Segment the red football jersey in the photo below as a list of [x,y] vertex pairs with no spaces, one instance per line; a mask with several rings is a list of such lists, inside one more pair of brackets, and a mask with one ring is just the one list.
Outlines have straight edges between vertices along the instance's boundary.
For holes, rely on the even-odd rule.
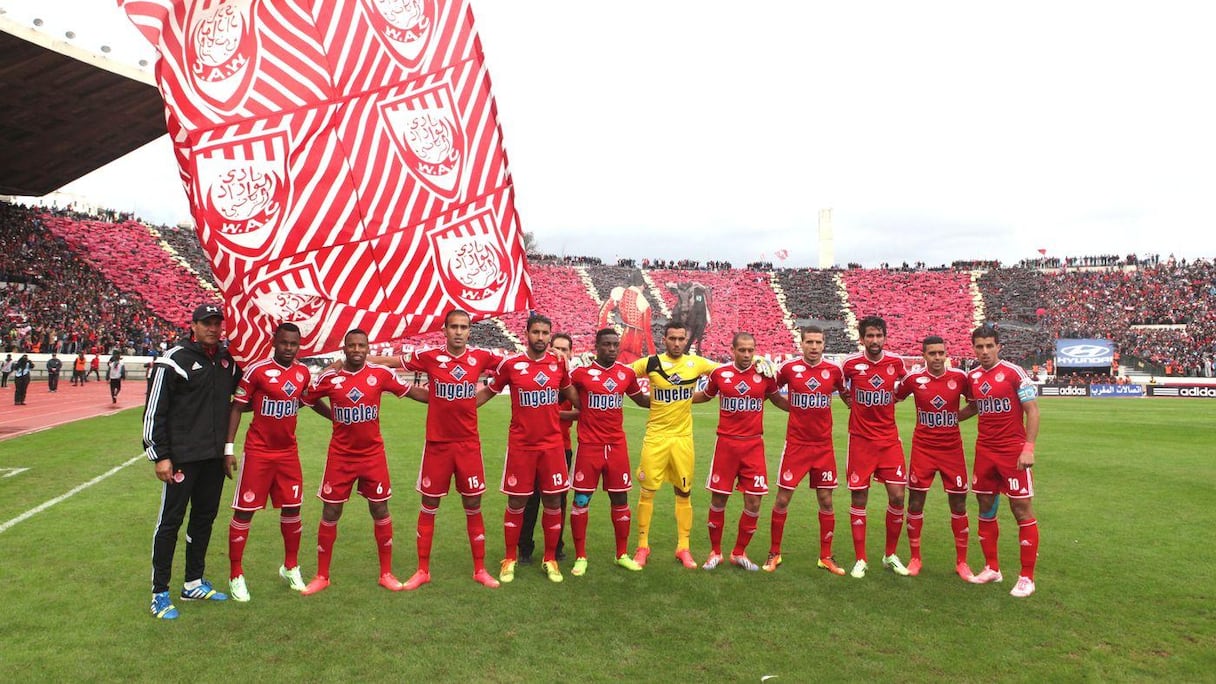
[[626,440],[623,428],[623,409],[625,397],[640,394],[641,390],[634,372],[629,366],[617,362],[608,368],[595,363],[572,370],[571,381],[578,393],[580,414],[578,419],[577,433],[579,444],[616,444]]
[[296,362],[287,367],[282,366],[271,358],[254,363],[245,372],[234,395],[234,402],[251,405],[253,417],[245,436],[244,450],[251,453],[280,452],[297,452],[296,433],[297,415],[301,402],[311,405],[315,402],[304,398],[311,379],[310,371],[303,364]]
[[327,371],[318,377],[305,393],[309,404],[323,397],[329,399],[333,418],[333,430],[330,446],[330,453],[354,456],[370,455],[383,450],[379,419],[381,394],[386,391],[403,398],[410,387],[400,380],[391,368],[370,363],[354,373],[343,369]]
[[449,442],[479,439],[476,399],[477,384],[480,375],[491,373],[503,358],[486,350],[468,348],[459,356],[452,356],[445,347],[426,349],[416,352],[408,362],[402,357],[404,369],[427,374],[429,382],[429,396],[427,409],[426,440],[434,442]]
[[961,448],[962,441],[958,417],[961,400],[967,381],[966,373],[958,369],[946,368],[942,376],[934,376],[926,368],[912,373],[901,382],[896,394],[898,400],[904,399],[911,395],[915,403],[917,419],[913,435],[914,444],[931,451]]
[[508,444],[509,448],[526,449],[563,448],[559,413],[560,391],[571,385],[567,364],[552,353],[546,353],[538,360],[533,360],[523,353],[505,359],[499,364],[487,385],[496,392],[511,387],[512,411]]
[[852,401],[849,422],[849,433],[881,445],[888,445],[898,442],[899,436],[895,420],[894,395],[898,383],[907,373],[902,359],[884,354],[876,363],[860,353],[847,357],[841,367]]
[[[1034,400],[1034,387],[1023,369],[1002,359],[988,370],[978,367],[966,373],[968,381],[965,395],[970,402],[977,405],[978,415],[977,442],[997,448],[1019,448],[1026,440],[1022,402]],[[1018,392],[1023,388],[1029,390],[1025,399]]]
[[801,443],[831,442],[832,438],[833,419],[831,409],[833,392],[845,392],[842,370],[834,363],[823,359],[812,367],[802,357],[784,363],[778,371],[777,382],[779,387],[786,387],[790,406],[786,440],[790,442]]
[[738,437],[748,437],[763,435],[763,414],[765,399],[778,390],[776,379],[764,377],[752,369],[741,371],[733,364],[716,367],[710,374],[704,392],[709,397],[719,396],[719,419],[717,434],[721,436]]

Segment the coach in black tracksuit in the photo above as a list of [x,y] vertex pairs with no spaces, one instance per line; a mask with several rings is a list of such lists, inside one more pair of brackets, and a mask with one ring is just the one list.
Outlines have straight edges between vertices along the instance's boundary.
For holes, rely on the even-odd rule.
[[190,513],[187,530],[185,581],[202,580],[205,567],[205,557],[221,496],[225,474],[231,476],[232,459],[224,453],[231,398],[242,374],[226,348],[219,344],[223,320],[222,309],[215,305],[202,305],[194,311],[191,325],[193,338],[183,340],[156,359],[143,422],[143,442],[148,459],[154,462],[156,475],[165,485],[154,538],[152,590],[154,594],[167,591],[179,529],[189,505]]

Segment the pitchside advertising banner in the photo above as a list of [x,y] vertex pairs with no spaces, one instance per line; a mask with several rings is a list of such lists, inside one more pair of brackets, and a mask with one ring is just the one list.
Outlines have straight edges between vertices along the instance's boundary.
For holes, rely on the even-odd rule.
[[1216,399],[1216,386],[1210,385],[1147,385],[1148,396],[1157,397],[1189,398]]
[[463,308],[476,319],[528,308],[531,297],[513,191],[489,80],[468,0],[117,0],[160,56],[156,71],[179,167],[201,241],[222,291],[232,353],[242,362],[270,352],[270,332],[279,322],[295,322],[302,331],[301,357],[337,350],[347,329],[366,329],[373,343],[440,328],[447,309]]
[[1070,386],[1065,386],[1043,385],[1039,387],[1039,393],[1043,396],[1085,397],[1090,396],[1090,388],[1088,385]]
[[1095,397],[1141,397],[1145,396],[1144,386],[1138,385],[1122,385],[1100,384],[1100,385],[1090,385],[1090,396]]
[[1113,362],[1114,349],[1112,341],[1100,339],[1060,339],[1056,341],[1055,363],[1057,368],[1110,368]]

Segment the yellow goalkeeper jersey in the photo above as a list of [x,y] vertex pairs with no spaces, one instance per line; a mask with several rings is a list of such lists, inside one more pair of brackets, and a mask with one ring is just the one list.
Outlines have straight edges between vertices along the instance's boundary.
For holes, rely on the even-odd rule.
[[647,438],[688,436],[692,434],[691,402],[699,377],[714,370],[719,364],[699,356],[686,354],[674,359],[665,353],[655,356],[643,357],[633,362],[632,367],[637,375],[649,379],[651,404],[647,426]]

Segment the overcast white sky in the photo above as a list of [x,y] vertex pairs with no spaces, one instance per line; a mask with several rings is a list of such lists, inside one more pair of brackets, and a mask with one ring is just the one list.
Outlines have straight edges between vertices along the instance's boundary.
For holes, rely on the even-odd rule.
[[[1200,2],[723,2],[475,0],[473,5],[493,79],[524,228],[535,233],[543,251],[601,256],[721,258],[740,264],[787,248],[789,266],[817,263],[817,211],[828,206],[834,211],[837,264],[996,258],[1009,263],[1047,249],[1051,256],[1131,252],[1216,257],[1216,105],[1210,72],[1216,61],[1216,4]],[[167,142],[163,139],[65,188],[155,221],[174,222],[189,217]],[[59,22],[113,34],[115,44],[140,40],[110,0],[0,0],[0,7],[32,9]]]

